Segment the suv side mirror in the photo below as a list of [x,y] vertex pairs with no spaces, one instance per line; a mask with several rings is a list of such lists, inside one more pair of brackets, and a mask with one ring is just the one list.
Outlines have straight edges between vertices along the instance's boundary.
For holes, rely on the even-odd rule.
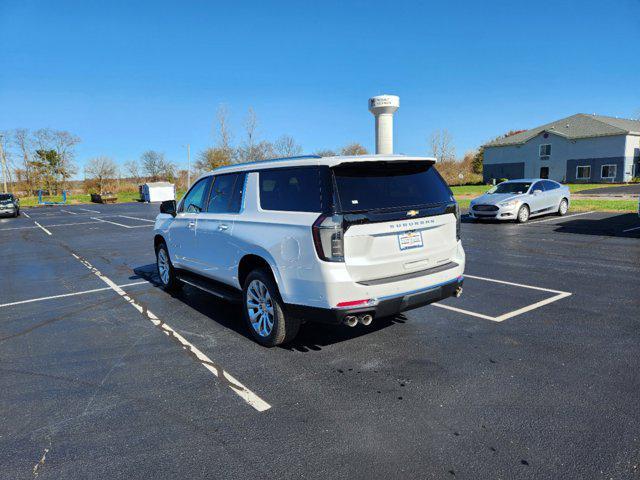
[[533,195],[538,195],[542,193],[542,190],[537,189],[533,191]]
[[163,201],[160,206],[160,212],[163,213],[168,214],[174,217],[176,216],[177,209],[177,205],[175,200],[166,200],[168,201]]

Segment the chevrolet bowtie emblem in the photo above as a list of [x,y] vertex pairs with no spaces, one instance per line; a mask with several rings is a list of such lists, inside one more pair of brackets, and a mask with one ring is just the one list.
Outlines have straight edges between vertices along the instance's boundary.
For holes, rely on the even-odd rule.
[[420,212],[416,210],[411,210],[407,212],[407,216],[408,216],[412,217],[417,215]]

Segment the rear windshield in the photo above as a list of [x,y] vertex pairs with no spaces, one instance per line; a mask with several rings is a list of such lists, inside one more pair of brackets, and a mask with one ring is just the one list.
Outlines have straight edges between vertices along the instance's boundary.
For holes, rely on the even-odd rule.
[[431,162],[412,162],[362,162],[339,165],[333,169],[342,211],[349,212],[403,208],[423,205],[448,203],[453,201],[452,193]]
[[496,188],[488,191],[488,193],[504,194],[507,193],[525,194],[529,189],[532,183],[528,182],[511,182],[499,184]]
[[12,194],[0,194],[0,201],[13,200],[13,198]]

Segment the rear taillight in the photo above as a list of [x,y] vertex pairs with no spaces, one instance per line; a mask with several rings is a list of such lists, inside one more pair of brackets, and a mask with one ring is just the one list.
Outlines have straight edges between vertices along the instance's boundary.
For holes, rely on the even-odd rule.
[[334,215],[332,216],[323,214],[315,221],[312,227],[312,231],[315,248],[319,258],[324,261],[339,262],[344,262],[344,246],[342,222],[342,215]]
[[456,218],[456,234],[457,240],[461,240],[461,214],[460,210],[459,205],[460,204],[456,203],[456,214],[455,212]]

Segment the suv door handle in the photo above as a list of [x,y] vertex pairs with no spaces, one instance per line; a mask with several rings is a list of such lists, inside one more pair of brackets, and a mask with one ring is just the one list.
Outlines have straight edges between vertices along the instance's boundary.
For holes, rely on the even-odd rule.
[[218,229],[220,231],[224,231],[228,230],[229,226],[225,224],[219,224]]
[[194,221],[190,221],[188,224],[188,228],[191,229],[195,228],[196,222]]

